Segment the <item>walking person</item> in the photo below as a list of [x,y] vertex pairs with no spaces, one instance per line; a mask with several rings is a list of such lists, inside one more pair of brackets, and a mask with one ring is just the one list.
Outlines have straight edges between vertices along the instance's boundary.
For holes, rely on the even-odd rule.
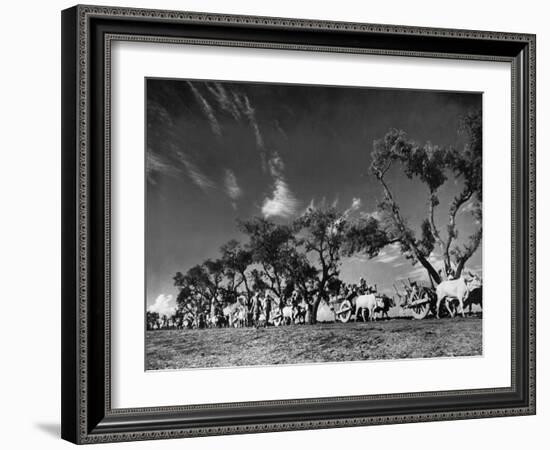
[[252,320],[255,327],[257,328],[259,323],[260,313],[261,302],[260,297],[261,294],[259,292],[255,292],[252,298]]
[[264,299],[264,307],[265,321],[265,325],[268,326],[270,317],[271,309],[272,305],[271,304],[272,300],[270,295],[266,293]]

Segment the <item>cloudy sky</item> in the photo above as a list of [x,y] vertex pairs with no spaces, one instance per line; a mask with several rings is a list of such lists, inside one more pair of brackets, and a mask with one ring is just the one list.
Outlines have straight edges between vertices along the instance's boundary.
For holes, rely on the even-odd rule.
[[[161,309],[173,305],[175,293],[171,278],[177,270],[182,272],[210,257],[216,257],[220,246],[232,238],[243,239],[236,227],[236,220],[260,216],[283,222],[291,220],[311,205],[336,205],[341,211],[351,208],[354,214],[373,212],[382,197],[381,186],[368,172],[373,141],[382,137],[392,127],[405,130],[411,138],[422,144],[428,141],[438,145],[463,146],[463,139],[458,133],[459,116],[481,107],[481,94],[277,84],[148,79],[146,85],[147,91],[146,285],[147,303]],[[359,255],[343,260],[341,274],[345,281],[356,282],[361,275],[384,290],[390,290],[394,280],[407,277],[424,278],[425,271],[405,260],[396,247],[388,247],[372,261]],[[417,229],[427,210],[427,188],[419,182],[406,179],[397,167],[388,173],[388,180],[399,203],[413,228]],[[443,230],[450,200],[462,186],[460,180],[450,179],[441,190],[441,204],[436,218]],[[457,216],[460,236],[468,236],[475,226],[467,205]],[[479,270],[481,263],[480,248],[469,262],[470,269]],[[439,256],[435,253],[431,258],[438,265]]]

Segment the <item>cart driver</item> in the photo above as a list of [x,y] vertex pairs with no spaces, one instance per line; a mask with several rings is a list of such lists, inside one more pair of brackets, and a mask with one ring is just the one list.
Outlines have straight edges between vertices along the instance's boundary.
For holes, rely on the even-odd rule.
[[368,293],[368,287],[366,281],[363,277],[361,277],[359,283],[359,292],[360,294],[364,294]]

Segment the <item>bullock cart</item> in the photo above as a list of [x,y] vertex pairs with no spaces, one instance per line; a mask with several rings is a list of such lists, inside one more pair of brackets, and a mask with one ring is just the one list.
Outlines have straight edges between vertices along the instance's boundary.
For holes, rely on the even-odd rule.
[[280,306],[276,306],[272,311],[270,317],[270,322],[275,326],[287,325],[296,324],[302,324],[306,323],[306,318],[307,312],[310,307],[305,301],[297,305],[289,305],[287,304],[281,308]]
[[[336,320],[345,323],[349,322],[354,315],[356,322],[359,317],[363,320],[377,320],[375,315],[376,311],[380,314],[379,318],[382,318],[384,313],[387,315],[387,311],[393,304],[393,299],[385,295],[379,295],[375,290],[365,294],[360,294],[355,292],[345,297],[341,297],[331,301],[331,308],[335,314]],[[361,301],[361,307],[357,305],[358,300]],[[357,316],[359,311],[362,311],[362,315]]]
[[431,311],[435,316],[437,301],[437,297],[434,289],[430,287],[424,286],[410,280],[408,285],[404,283],[404,293],[399,292],[396,286],[394,285],[397,295],[401,300],[400,304],[401,308],[408,310],[414,319],[424,319]]

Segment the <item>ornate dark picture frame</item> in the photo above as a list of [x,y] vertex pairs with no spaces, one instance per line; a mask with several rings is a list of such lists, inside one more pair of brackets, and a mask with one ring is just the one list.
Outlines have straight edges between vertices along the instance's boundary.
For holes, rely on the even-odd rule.
[[[75,6],[62,13],[62,438],[80,444],[89,443],[352,426],[535,414],[535,35],[523,34],[243,16],[89,6]],[[512,385],[507,388],[348,397],[339,397],[206,405],[118,409],[111,408],[110,389],[110,60],[111,43],[116,40],[285,49],[510,62],[512,69],[512,316]]]

